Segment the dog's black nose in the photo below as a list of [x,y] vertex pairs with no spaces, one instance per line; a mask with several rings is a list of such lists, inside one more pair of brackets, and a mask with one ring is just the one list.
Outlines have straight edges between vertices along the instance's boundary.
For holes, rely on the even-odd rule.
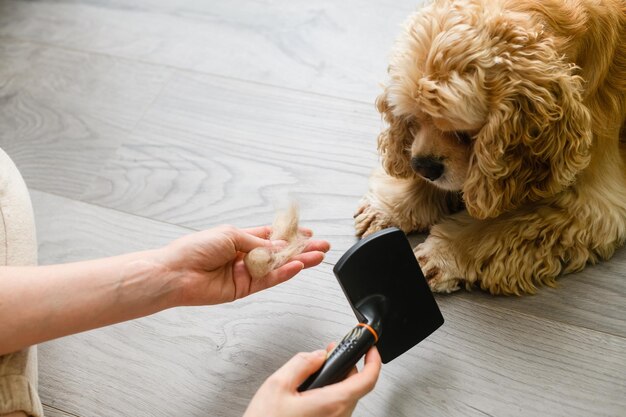
[[442,175],[444,170],[444,166],[440,158],[430,156],[425,157],[413,157],[411,160],[411,166],[414,171],[423,177],[433,181],[437,179]]

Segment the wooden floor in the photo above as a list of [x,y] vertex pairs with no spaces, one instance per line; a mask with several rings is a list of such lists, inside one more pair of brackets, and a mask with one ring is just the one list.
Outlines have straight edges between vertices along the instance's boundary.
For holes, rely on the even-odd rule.
[[[384,79],[389,51],[403,19],[420,1],[376,0],[255,0],[201,1],[138,0],[28,1],[0,0],[0,145],[15,160],[31,189],[37,223],[41,264],[50,264],[105,256],[158,246],[186,233],[227,222],[242,227],[271,222],[276,205],[290,196],[301,203],[302,222],[334,246],[325,263],[274,289],[225,306],[172,309],[150,317],[46,343],[40,346],[40,391],[49,416],[240,416],[260,383],[297,351],[317,349],[340,337],[355,321],[330,270],[338,258],[355,241],[351,215],[367,185],[367,177],[377,160],[376,137],[382,123],[372,104]],[[492,297],[476,291],[437,297],[447,323],[418,347],[384,367],[376,390],[360,402],[354,416],[626,416],[626,250],[621,250],[608,262],[559,280],[559,289],[543,289],[538,295],[519,298]]]

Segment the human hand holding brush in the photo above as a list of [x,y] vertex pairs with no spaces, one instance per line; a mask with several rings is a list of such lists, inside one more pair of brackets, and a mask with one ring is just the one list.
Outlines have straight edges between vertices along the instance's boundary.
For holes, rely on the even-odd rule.
[[355,367],[344,380],[334,384],[302,392],[298,391],[298,387],[311,375],[323,365],[329,351],[334,348],[334,344],[330,344],[327,349],[313,352],[301,352],[294,356],[281,368],[269,377],[259,389],[250,403],[243,417],[347,417],[351,416],[359,400],[374,389],[381,369],[381,358],[376,347],[372,347],[365,356],[364,366],[360,372]]

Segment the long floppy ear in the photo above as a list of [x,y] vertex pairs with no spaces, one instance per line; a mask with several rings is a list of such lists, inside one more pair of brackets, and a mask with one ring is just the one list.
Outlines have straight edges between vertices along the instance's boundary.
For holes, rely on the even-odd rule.
[[384,169],[390,175],[397,178],[408,178],[415,175],[411,168],[410,161],[410,150],[412,142],[412,136],[409,130],[408,124],[401,118],[394,115],[390,106],[387,100],[387,94],[385,90],[376,100],[376,106],[389,126],[378,135],[378,150],[381,156]]
[[550,38],[541,38],[541,32],[519,34],[515,39],[523,46],[509,44],[506,50],[499,52],[490,90],[494,98],[487,122],[476,136],[467,179],[463,188],[465,204],[470,215],[477,218],[495,217],[524,203],[534,201],[554,195],[573,183],[578,172],[589,164],[592,139],[589,110],[582,103],[582,79],[574,73],[576,67],[567,63],[556,51]]

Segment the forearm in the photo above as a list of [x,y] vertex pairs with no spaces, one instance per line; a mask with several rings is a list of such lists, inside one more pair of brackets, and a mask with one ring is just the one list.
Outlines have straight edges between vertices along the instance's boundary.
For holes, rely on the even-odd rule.
[[0,354],[15,351],[27,346],[63,336],[148,315],[175,305],[177,285],[172,273],[159,262],[159,251],[145,251],[109,258],[68,264],[33,267],[0,267]]

